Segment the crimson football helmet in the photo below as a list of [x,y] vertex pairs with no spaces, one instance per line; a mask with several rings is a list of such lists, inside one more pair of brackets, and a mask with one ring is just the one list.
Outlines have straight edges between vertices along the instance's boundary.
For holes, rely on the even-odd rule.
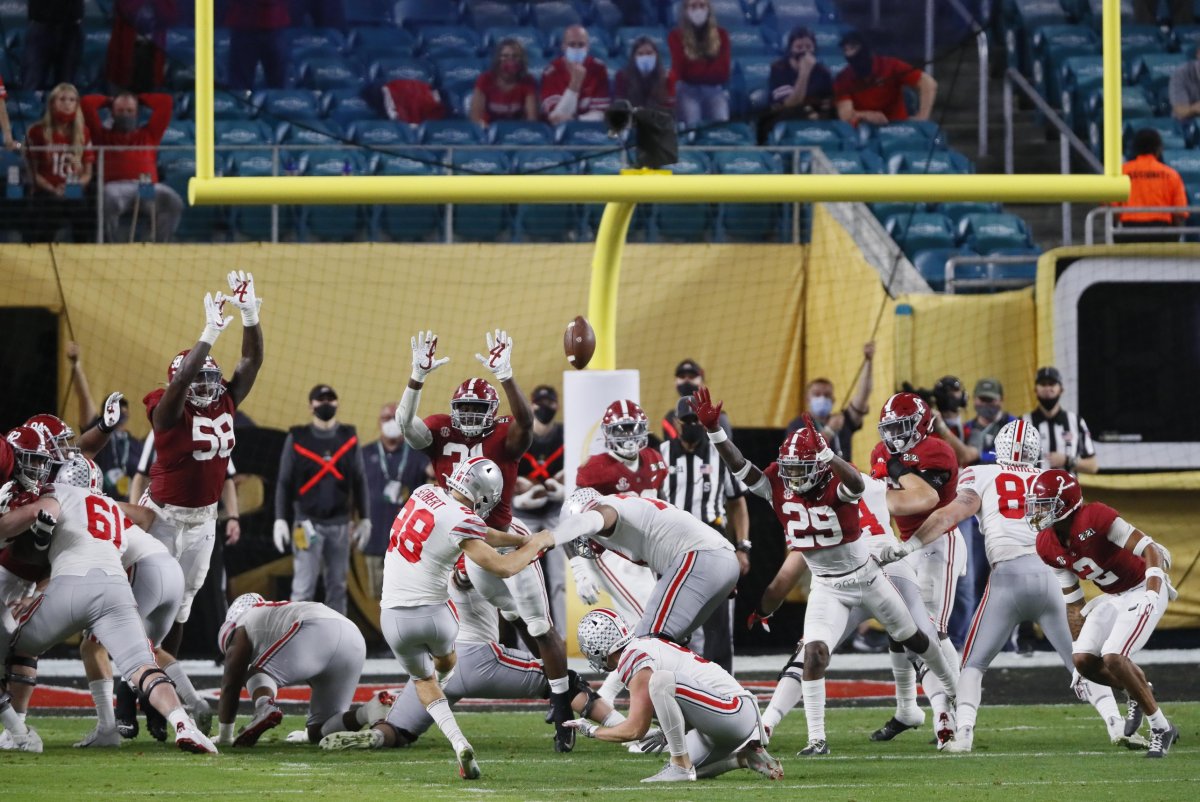
[[806,426],[789,435],[780,447],[778,455],[779,475],[788,489],[795,493],[805,493],[822,483],[831,473],[830,465],[817,459],[817,455],[828,447],[823,435]]
[[479,437],[490,432],[495,423],[495,416],[499,403],[497,392],[488,382],[480,378],[473,378],[465,381],[455,390],[450,403],[452,425],[467,437]]
[[605,447],[610,453],[627,460],[635,459],[639,452],[648,445],[648,420],[642,408],[633,400],[623,399],[611,403],[606,409],[602,421],[602,425]]
[[103,492],[103,474],[95,462],[78,454],[69,461],[60,467],[56,475],[56,482],[70,485],[88,490],[92,493],[99,494]]
[[27,491],[35,491],[48,480],[52,467],[53,459],[45,439],[40,430],[27,426],[19,426],[8,432],[5,438],[10,445],[14,454],[14,477],[22,488]]
[[1040,436],[1037,428],[1023,419],[1017,419],[1005,424],[997,434],[994,443],[996,462],[1001,465],[1024,465],[1035,466],[1041,458],[1041,447]]
[[882,441],[890,454],[900,454],[908,451],[932,433],[933,429],[933,412],[922,398],[914,393],[902,392],[892,395],[882,409],[878,429]]
[[1077,479],[1065,470],[1051,469],[1041,473],[1033,483],[1026,495],[1025,518],[1032,528],[1039,531],[1047,528],[1063,520],[1075,512],[1083,503],[1081,488]]
[[75,433],[71,427],[63,420],[52,414],[45,413],[33,416],[25,422],[24,426],[36,429],[43,436],[53,461],[58,464],[64,464],[78,453],[78,449],[74,443]]
[[[222,383],[222,371],[211,355],[207,355],[200,370],[195,377],[187,390],[186,401],[199,409],[206,409],[218,400],[221,394],[225,392],[225,387]],[[174,357],[168,368],[168,383],[174,379],[185,358],[191,350],[186,348]]]

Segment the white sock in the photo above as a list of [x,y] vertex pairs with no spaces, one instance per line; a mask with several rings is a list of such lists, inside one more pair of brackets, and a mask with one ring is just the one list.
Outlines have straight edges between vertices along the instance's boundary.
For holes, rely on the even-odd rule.
[[98,725],[101,729],[108,730],[114,729],[116,725],[115,718],[113,690],[113,680],[109,678],[88,682],[89,689],[97,711]]
[[[921,656],[926,662],[929,668],[936,676],[943,686],[941,694],[930,689],[928,695],[934,709],[935,717],[945,710],[947,706],[944,701],[946,696],[956,694],[958,674],[957,665],[957,654],[949,640],[939,640],[931,643]],[[942,700],[940,708],[938,700]]]
[[1110,737],[1124,737],[1124,720],[1120,712],[1111,688],[1085,679],[1082,684],[1087,700],[1093,707],[1105,723]]
[[686,720],[675,698],[676,686],[674,673],[670,671],[661,670],[653,672],[649,684],[649,695],[661,728],[667,741],[669,751],[673,758],[688,755],[685,736],[686,730]]
[[373,723],[366,720],[367,716],[367,704],[362,704],[355,711],[355,720],[361,727]]
[[1170,727],[1170,723],[1160,707],[1155,713],[1148,715],[1148,717],[1152,730],[1164,730]]
[[824,678],[816,680],[802,680],[802,685],[805,715],[806,715],[809,740],[826,740],[825,722],[826,683]]
[[918,706],[916,689],[917,685],[916,672],[904,651],[889,651],[889,655],[895,684],[896,709],[895,718],[909,725],[922,717]]
[[955,690],[960,672],[962,660],[961,656],[955,648],[952,641],[947,638],[943,639],[939,637],[938,644],[945,659],[953,682],[948,683],[938,675],[945,687],[948,694],[955,695]]
[[801,683],[793,677],[785,675],[778,682],[767,709],[763,716],[763,722],[764,726],[772,729],[778,725],[803,697],[803,689]]
[[24,718],[19,714],[10,706],[3,709],[0,713],[0,724],[15,737],[23,736],[27,734],[28,730],[24,722]]
[[268,695],[263,695],[255,698],[254,701],[254,706],[256,713],[261,709],[274,702],[272,697]]
[[599,695],[611,704],[624,687],[624,683],[621,680],[618,672],[615,671],[608,673],[598,693]]
[[561,678],[548,679],[551,693],[564,693],[568,691],[570,687],[569,677],[559,677]]
[[448,702],[444,697],[436,700],[427,706],[427,711],[450,743],[457,748],[459,744],[466,741],[458,725]]
[[[962,670],[959,678],[957,700],[957,722],[960,727],[966,724],[975,725],[977,710],[981,703],[982,685],[983,672],[976,668],[968,666]],[[969,720],[965,711],[969,709]]]
[[601,726],[608,727],[613,727],[625,721],[626,717],[618,711],[614,710],[607,715],[601,723]]
[[162,669],[175,684],[177,693],[186,706],[195,706],[200,699],[192,683],[180,663],[176,660]]
[[189,717],[182,706],[176,708],[167,714],[167,719],[171,726],[174,731],[179,723],[185,723],[189,721]]

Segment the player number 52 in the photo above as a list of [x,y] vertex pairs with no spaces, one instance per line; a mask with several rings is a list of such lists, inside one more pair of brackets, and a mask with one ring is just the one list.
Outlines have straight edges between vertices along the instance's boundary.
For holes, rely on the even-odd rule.
[[227,411],[214,419],[200,416],[193,417],[192,440],[203,447],[192,451],[193,458],[199,461],[206,461],[218,456],[226,459],[231,453],[235,444],[232,416]]

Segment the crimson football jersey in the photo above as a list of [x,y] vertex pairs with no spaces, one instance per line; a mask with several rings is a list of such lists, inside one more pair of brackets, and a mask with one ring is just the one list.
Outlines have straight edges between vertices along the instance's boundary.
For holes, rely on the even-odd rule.
[[668,473],[662,454],[656,449],[646,447],[639,452],[637,470],[632,470],[621,460],[608,453],[593,454],[577,469],[576,486],[592,488],[603,495],[611,495],[630,492],[641,495],[646,491],[656,491],[660,489]]
[[10,444],[5,439],[0,439],[0,485],[6,482],[12,477],[14,465],[14,454]]
[[785,532],[785,546],[792,551],[807,551],[825,549],[857,541],[861,536],[861,531],[858,498],[848,503],[838,494],[842,483],[836,475],[831,477],[816,497],[806,493],[798,494],[788,488],[779,474],[779,462],[774,462],[762,472],[770,483],[772,506]]
[[452,475],[459,463],[471,457],[480,456],[493,461],[500,469],[504,482],[504,488],[500,499],[485,521],[491,528],[506,531],[513,517],[511,503],[519,461],[508,456],[506,452],[506,439],[513,419],[509,416],[496,417],[492,430],[480,437],[468,437],[452,425],[450,414],[434,414],[423,419],[432,436],[431,444],[423,450],[433,463],[436,480],[440,486],[445,487],[447,478]]
[[[1119,517],[1117,511],[1101,503],[1085,503],[1073,516],[1066,546],[1062,544],[1052,528],[1041,531],[1036,540],[1037,553],[1042,560],[1053,568],[1069,571],[1081,579],[1091,580],[1099,589],[1107,593],[1116,594],[1137,586],[1145,579],[1145,560],[1123,547],[1133,528],[1126,524],[1117,533],[1112,530]],[[1114,535],[1121,545],[1113,542]]]
[[[191,508],[205,507],[218,501],[226,478],[229,458],[235,445],[234,416],[236,406],[227,388],[214,403],[206,409],[198,410],[190,403],[185,403],[181,417],[170,429],[155,432],[156,460],[150,470],[150,495],[156,503]],[[165,389],[157,389],[145,396],[144,401],[152,426],[154,411],[165,393]]]
[[[954,451],[948,444],[936,437],[927,437],[899,456],[908,468],[923,478],[938,494],[938,503],[928,511],[916,514],[894,516],[902,540],[907,540],[920,526],[933,511],[949,504],[956,496],[958,464]],[[871,463],[886,462],[892,455],[881,441],[875,445],[871,455]]]

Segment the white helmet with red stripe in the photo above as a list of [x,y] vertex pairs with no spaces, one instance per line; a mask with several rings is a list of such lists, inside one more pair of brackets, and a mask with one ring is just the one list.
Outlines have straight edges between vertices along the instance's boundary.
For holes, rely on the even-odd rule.
[[1037,428],[1023,419],[1018,419],[1009,422],[1002,427],[995,438],[994,445],[997,463],[1001,465],[1020,465],[1037,466],[1041,456],[1040,436]]
[[882,441],[890,454],[900,454],[908,451],[932,433],[933,429],[933,420],[932,411],[923,399],[914,393],[902,392],[892,395],[882,409],[878,429]]
[[592,668],[598,671],[609,671],[607,664],[609,656],[623,648],[632,640],[633,636],[624,620],[613,610],[606,608],[597,608],[584,615],[578,624],[577,633],[580,650],[587,657]]
[[495,424],[495,416],[499,403],[497,392],[488,382],[480,378],[472,378],[463,382],[455,391],[450,402],[451,412],[451,424],[468,437],[479,437],[490,431]]
[[447,487],[461,494],[470,502],[475,513],[485,519],[500,500],[504,487],[504,478],[498,466],[492,460],[481,457],[472,457],[459,464],[451,476],[447,477],[446,482]]
[[257,593],[247,593],[239,596],[229,605],[224,623],[219,631],[218,644],[222,655],[226,652],[229,640],[238,625],[241,618],[251,609],[265,601],[264,597]]
[[77,453],[70,461],[60,467],[56,476],[56,481],[62,483],[85,489],[94,494],[99,494],[103,492],[103,474],[95,462]]
[[621,458],[629,460],[636,458],[639,452],[648,445],[648,419],[640,405],[631,400],[623,399],[612,402],[607,408],[602,420],[602,425],[605,447],[609,452]]

